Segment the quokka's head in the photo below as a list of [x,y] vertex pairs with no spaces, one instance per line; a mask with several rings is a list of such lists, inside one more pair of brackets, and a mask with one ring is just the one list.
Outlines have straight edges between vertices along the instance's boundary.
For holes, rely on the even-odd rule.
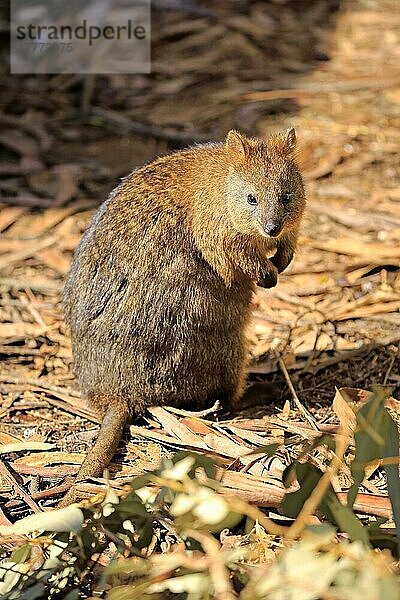
[[226,204],[228,214],[234,228],[242,234],[262,236],[266,238],[277,238],[298,225],[305,207],[305,196],[302,178],[294,157],[296,142],[295,129],[289,129],[284,133],[273,136],[266,141],[246,137],[234,130],[228,132],[225,143],[226,154],[229,167],[226,183]]

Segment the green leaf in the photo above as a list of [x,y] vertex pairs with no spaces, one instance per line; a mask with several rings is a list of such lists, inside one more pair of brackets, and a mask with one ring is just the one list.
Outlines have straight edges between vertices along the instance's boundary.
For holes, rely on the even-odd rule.
[[96,544],[97,540],[96,539],[95,533],[91,527],[86,527],[81,530],[79,537],[80,539],[80,544],[86,555],[90,555],[91,552],[93,552],[93,544]]
[[79,588],[76,588],[68,592],[66,596],[64,596],[63,600],[79,600],[77,599],[81,598],[81,592]]
[[398,556],[397,539],[392,533],[386,532],[378,527],[374,528],[367,527],[370,543],[373,547],[381,550],[386,549],[390,550],[391,554],[394,556]]
[[227,529],[231,530],[239,524],[243,519],[243,515],[240,513],[230,511],[226,517],[226,518],[217,524],[207,524],[207,530],[214,534],[219,533],[223,530]]
[[332,490],[327,493],[321,506],[321,511],[326,513],[326,508],[328,508],[340,530],[349,534],[351,541],[360,541],[369,546],[369,538],[368,531],[349,506],[342,505],[336,495]]
[[153,529],[151,520],[146,520],[136,526],[137,531],[139,535],[138,539],[135,543],[136,547],[140,549],[147,547],[150,543],[152,539],[153,533]]
[[397,426],[388,412],[386,412],[387,426],[386,424],[387,434],[384,441],[383,457],[388,458],[397,459],[397,461],[392,464],[385,464],[384,467],[387,479],[388,494],[392,505],[393,516],[396,526],[396,531],[399,547],[399,554],[400,552],[400,488],[399,465],[399,435]]
[[[330,484],[320,504],[319,510],[327,519],[337,525],[340,530],[347,532],[353,541],[358,540],[366,544],[369,543],[368,533],[350,507],[342,505],[335,493],[333,488]],[[305,502],[311,495],[323,474],[320,470],[308,463],[296,465],[296,472],[297,478],[300,488],[294,492],[286,494],[281,505],[281,511],[287,516],[293,518],[297,518]]]
[[307,539],[311,535],[318,538],[318,542],[328,544],[332,542],[336,535],[336,529],[330,524],[326,522],[323,522],[318,524],[313,525],[309,525],[305,528],[304,533],[303,539]]
[[302,453],[296,459],[299,460],[306,456],[309,453],[315,449],[323,445],[327,446],[330,449],[334,451],[336,447],[335,438],[331,434],[327,433],[323,433],[317,437],[304,447]]
[[[281,504],[281,509],[285,515],[292,518],[296,518],[303,507],[304,503],[308,500],[323,474],[322,472],[310,463],[300,463],[296,465],[295,472],[300,488],[294,492],[286,494]],[[336,523],[334,515],[324,500],[331,493],[336,499],[336,496],[332,486],[329,486],[318,508],[327,518],[331,522]]]
[[146,473],[139,476],[135,477],[131,480],[129,484],[132,489],[133,490],[137,490],[141,488],[145,487],[150,483],[154,483],[155,479],[156,479],[154,473],[150,472],[151,473]]
[[122,500],[117,509],[117,513],[126,517],[139,516],[144,517],[149,516],[146,509],[138,496],[136,501],[130,497],[127,501]]
[[115,587],[108,592],[107,596],[107,600],[147,600],[150,598],[156,600],[161,600],[160,596],[150,595],[145,593],[150,586],[152,582],[150,581],[146,581],[143,583],[132,585],[122,585]]
[[29,558],[31,554],[31,546],[27,544],[24,544],[18,548],[13,551],[11,555],[11,561],[12,561],[16,563],[22,563],[26,562]]
[[281,510],[286,517],[297,518],[305,502],[309,497],[316,486],[323,473],[308,463],[306,464],[296,463],[285,469],[285,473],[292,466],[291,473],[294,469],[295,474],[300,485],[300,488],[294,492],[288,493],[285,496],[281,504]]
[[43,599],[45,596],[45,591],[44,586],[42,582],[38,582],[25,590],[18,596],[19,600],[32,600]]
[[274,455],[276,451],[283,444],[277,443],[274,443],[262,446],[261,446],[252,451],[247,454],[246,455],[246,456],[250,456],[260,454],[264,454],[270,456]]
[[323,433],[317,437],[310,443],[305,446],[300,454],[285,470],[283,474],[283,483],[285,487],[289,487],[295,477],[295,471],[298,465],[302,464],[300,461],[309,453],[320,446],[324,445],[334,451],[336,447],[335,440],[331,434]]
[[246,517],[245,521],[244,530],[245,534],[249,534],[253,529],[255,525],[255,520],[249,517]]
[[135,575],[136,576],[148,574],[149,570],[149,562],[143,558],[136,557],[132,558],[125,558],[112,561],[106,568],[106,574],[109,575],[124,575],[122,576]]
[[388,388],[376,387],[371,397],[361,408],[356,414],[357,422],[356,430],[354,435],[356,450],[354,459],[351,466],[351,470],[354,482],[348,493],[348,506],[352,507],[354,503],[359,487],[363,480],[365,475],[365,468],[368,463],[383,457],[386,440],[390,433],[392,420],[384,405],[385,400],[389,394]]

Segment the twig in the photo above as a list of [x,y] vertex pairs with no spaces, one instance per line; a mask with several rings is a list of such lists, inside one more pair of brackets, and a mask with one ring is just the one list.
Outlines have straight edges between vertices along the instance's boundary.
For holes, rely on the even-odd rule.
[[[52,487],[45,490],[42,490],[31,494],[32,500],[37,500],[50,498],[51,500],[57,494],[63,494],[69,490],[71,486],[71,483],[64,483],[64,484]],[[5,506],[9,509],[13,508],[19,505],[19,500],[14,499],[7,502]]]
[[204,133],[191,133],[183,131],[178,131],[170,129],[161,129],[152,125],[147,124],[134,121],[120,114],[110,110],[105,110],[100,108],[96,108],[91,113],[91,115],[103,120],[106,123],[112,124],[114,127],[118,126],[125,131],[129,131],[163,140],[175,142],[187,143],[204,142],[210,141],[210,136]]
[[324,369],[353,358],[367,354],[381,346],[378,342],[374,342],[351,350],[347,350],[340,353],[338,355],[323,361],[313,367],[309,367],[306,372],[316,375],[320,371]]
[[139,552],[135,551],[133,547],[129,547],[125,544],[123,540],[119,538],[111,531],[105,527],[103,527],[103,531],[106,537],[115,544],[117,548],[121,551],[121,555],[122,554],[127,551],[130,553],[135,554],[133,555],[138,556],[142,557],[142,556]]
[[356,79],[352,81],[320,82],[312,82],[304,84],[301,89],[291,88],[251,92],[242,95],[239,101],[244,102],[256,102],[268,100],[285,99],[296,98],[300,96],[306,96],[310,95],[337,92],[346,92],[362,90],[378,89],[379,90],[394,86],[400,81],[399,77],[394,78],[378,79]]
[[[100,417],[92,412],[85,408],[81,408],[75,405],[64,400],[57,400],[52,398],[46,397],[46,402],[60,409],[72,414],[83,418],[96,424],[101,424],[102,421]],[[52,394],[56,395],[57,391]]]
[[[29,289],[49,294],[56,294],[60,292],[62,288],[62,283],[57,282],[53,281],[45,281],[41,282],[29,281]],[[9,277],[0,278],[0,287],[3,287],[9,290],[11,289],[24,290],[26,289],[27,284],[26,280]]]
[[168,406],[164,406],[165,410],[169,412],[183,416],[200,418],[216,412],[221,409],[221,405],[219,400],[216,400],[212,407],[199,411],[189,411]]
[[17,384],[17,385],[24,384],[41,388],[41,390],[46,391],[51,391],[56,392],[65,396],[71,396],[80,399],[80,393],[71,389],[68,390],[69,393],[66,393],[66,388],[52,384],[49,382],[38,379],[32,378],[26,378],[15,376],[0,372],[0,381],[4,383]]
[[305,502],[299,514],[294,522],[290,527],[287,536],[290,539],[296,539],[307,525],[311,516],[314,515],[331,483],[333,478],[337,475],[342,464],[344,455],[352,439],[353,434],[348,423],[342,424],[339,434],[335,436],[336,442],[336,451],[333,455],[332,461],[320,479],[309,497]]
[[396,351],[391,358],[388,369],[387,370],[383,381],[383,385],[386,385],[391,372],[395,361],[399,353],[399,346]]
[[43,198],[27,196],[19,196],[13,197],[1,196],[1,203],[8,204],[14,206],[20,206],[36,208],[50,208],[54,206],[54,200],[52,199]]
[[[65,388],[46,382],[41,382],[41,379],[26,378],[11,376],[6,373],[0,373],[0,383],[4,383],[13,384],[21,386],[29,386],[30,390],[45,393],[47,393],[46,402],[60,408],[66,412],[82,417],[96,424],[102,423],[100,417],[93,411],[81,400],[79,392],[69,388],[67,394]],[[49,397],[50,395],[60,399],[59,400]]]
[[16,346],[8,345],[0,345],[0,353],[2,354],[9,355],[14,356],[12,355],[27,356],[42,356],[43,352],[39,349],[36,349]]
[[6,465],[3,461],[0,461],[0,473],[12,486],[16,495],[20,495],[25,502],[35,513],[40,513],[44,511],[40,508],[37,504],[25,491],[23,487],[20,485]]
[[[48,248],[58,243],[57,236],[52,235],[42,239],[33,241],[32,243],[28,245],[23,249],[6,255],[0,258],[0,269],[7,267],[14,263],[30,258],[35,255],[38,251]],[[26,287],[26,282],[25,285],[23,289]]]
[[38,324],[40,326],[45,330],[47,330],[48,326],[38,311],[35,307],[32,302],[29,301],[27,297],[22,296],[21,298],[21,302],[23,306],[25,306],[28,311]]
[[288,372],[285,364],[281,356],[276,352],[276,354],[279,365],[287,383],[293,398],[295,404],[298,409],[304,417],[316,431],[319,431],[319,428],[311,414],[310,414],[302,404],[299,398],[293,385]]
[[243,500],[237,496],[230,495],[235,492],[231,488],[229,496],[227,493],[227,499],[230,507],[233,511],[244,514],[253,520],[258,522],[269,534],[282,537],[287,533],[289,527],[278,525],[271,519],[265,515],[256,505],[249,504],[247,500]]
[[224,563],[224,555],[217,540],[209,534],[195,530],[187,530],[187,535],[195,539],[201,544],[208,559],[208,564],[210,576],[213,586],[213,597],[217,600],[232,600],[238,597],[233,589],[231,584],[228,570]]

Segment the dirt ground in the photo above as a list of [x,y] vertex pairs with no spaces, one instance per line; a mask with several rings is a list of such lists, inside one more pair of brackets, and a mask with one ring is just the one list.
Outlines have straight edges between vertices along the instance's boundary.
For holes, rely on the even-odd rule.
[[[53,504],[74,473],[96,434],[99,419],[86,408],[73,379],[69,341],[60,306],[60,292],[75,248],[93,212],[119,180],[134,167],[165,152],[207,139],[221,139],[232,126],[252,135],[262,135],[294,125],[300,143],[299,156],[307,184],[308,206],[296,259],[273,290],[258,290],[251,330],[252,354],[250,382],[274,381],[276,395],[241,416],[255,420],[249,430],[271,437],[271,426],[282,432],[289,422],[306,424],[308,416],[320,426],[337,422],[331,407],[336,388],[349,387],[367,390],[374,384],[391,385],[393,398],[400,398],[400,243],[400,184],[399,161],[400,115],[400,15],[396,0],[312,1],[241,2],[192,2],[176,10],[156,2],[153,18],[153,73],[148,76],[10,76],[3,56],[0,103],[1,187],[0,210],[0,444],[16,444],[5,455],[0,474],[1,518],[10,519]],[[113,469],[123,479],[157,462],[161,453],[175,446],[169,439],[163,446],[161,433],[168,428],[152,414],[146,424],[161,435],[144,441],[137,426],[128,431]],[[229,429],[238,445],[245,438]],[[219,419],[238,417],[219,412]],[[214,446],[216,454],[230,455]],[[31,441],[39,444],[32,453]]]

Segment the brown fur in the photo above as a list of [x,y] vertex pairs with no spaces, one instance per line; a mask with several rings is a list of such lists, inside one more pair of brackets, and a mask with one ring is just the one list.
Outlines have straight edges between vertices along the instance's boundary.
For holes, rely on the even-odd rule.
[[[71,332],[75,370],[83,392],[91,403],[104,417],[98,440],[87,456],[77,476],[78,481],[90,476],[99,476],[112,458],[127,419],[141,414],[150,405],[168,405],[198,409],[218,399],[232,407],[238,406],[244,389],[247,357],[245,331],[250,315],[251,300],[255,282],[268,288],[276,284],[277,276],[291,261],[305,202],[302,180],[293,158],[295,133],[291,130],[267,141],[248,139],[234,131],[229,132],[225,143],[200,146],[168,155],[140,168],[124,179],[94,216],[77,250],[64,292],[65,313]],[[271,219],[284,227],[277,238],[265,237],[262,226]],[[281,200],[284,191],[294,194],[287,207]],[[249,192],[258,198],[258,206],[250,206],[247,200]],[[74,500],[73,488],[61,504],[65,505]]]

